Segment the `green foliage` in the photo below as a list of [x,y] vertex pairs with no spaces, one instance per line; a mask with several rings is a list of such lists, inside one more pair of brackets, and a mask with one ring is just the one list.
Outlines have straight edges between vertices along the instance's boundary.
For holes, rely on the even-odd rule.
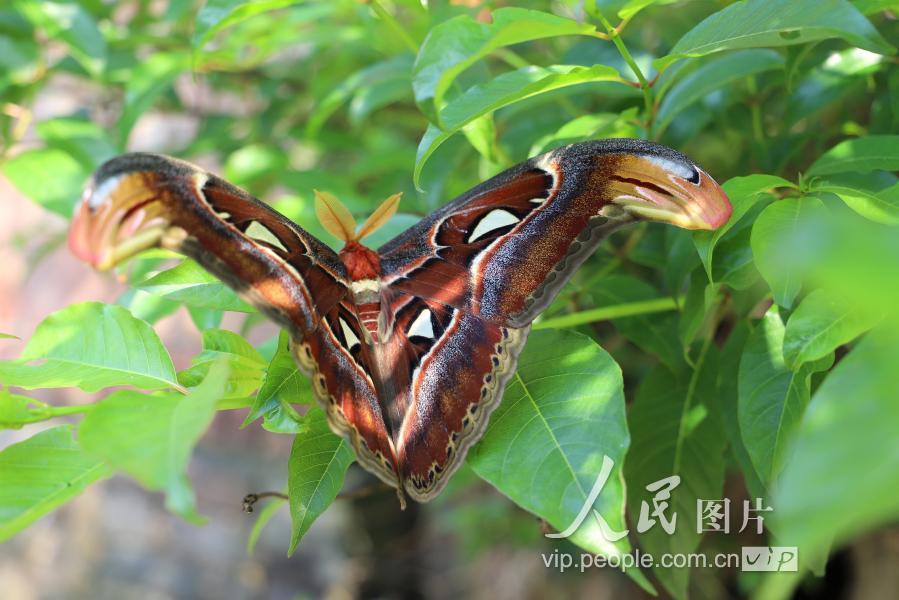
[[[609,238],[539,320],[489,429],[447,491],[458,499],[480,478],[501,492],[488,502],[441,504],[468,547],[489,547],[484,521],[517,523],[516,505],[562,530],[575,520],[607,455],[615,465],[595,507],[613,531],[631,530],[628,537],[609,543],[592,514],[569,541],[590,552],[621,554],[635,547],[653,553],[731,550],[727,537],[695,532],[695,502],[741,489],[773,506],[770,543],[802,546],[801,569],[820,571],[821,546],[837,546],[899,517],[895,390],[899,355],[899,79],[894,52],[899,33],[895,2],[879,0],[746,0],[714,3],[667,0],[530,1],[504,8],[395,0],[144,2],[117,13],[114,3],[17,0],[0,8],[0,125],[0,169],[17,190],[47,210],[68,218],[92,169],[124,149],[149,149],[221,165],[221,174],[267,201],[329,245],[336,243],[314,220],[312,189],[330,190],[362,218],[391,193],[404,192],[402,212],[368,241],[376,247],[473,185],[529,156],[564,144],[602,137],[643,137],[683,150],[723,185],[735,208],[731,220],[715,232],[686,232],[654,224],[634,226]],[[113,304],[85,303],[61,309],[41,323],[16,360],[0,361],[0,426],[33,435],[0,451],[0,539],[7,538],[111,472],[123,472],[166,496],[170,509],[192,520],[200,518],[185,471],[192,450],[218,409],[249,409],[244,424],[296,437],[284,474],[293,526],[290,551],[339,494],[353,455],[347,444],[330,432],[307,379],[295,366],[285,334],[255,347],[245,338],[264,318],[196,264],[157,250],[133,259],[121,272],[129,290]],[[151,323],[185,308],[202,334],[203,350],[178,374]],[[635,528],[649,485],[671,475],[681,476],[670,506],[679,515],[675,534]],[[93,404],[57,406],[28,397],[31,389],[74,386],[90,392],[127,385]],[[629,570],[647,590],[653,583],[682,599],[697,585],[688,569]],[[89,99],[47,119],[40,109],[43,99],[67,94],[73,81],[90,92]],[[729,589],[785,594],[801,577],[720,582]],[[148,137],[142,120],[176,116],[194,125],[187,135]],[[64,416],[78,423],[33,432],[30,426]],[[263,506],[249,548],[279,504]],[[244,320],[238,331],[222,330],[225,312]]]
[[[616,462],[595,508],[614,532],[624,531],[624,490],[621,466],[630,441],[624,417],[623,384],[619,367],[594,341],[572,332],[558,331],[535,332],[520,358],[519,371],[508,384],[505,397],[492,416],[485,437],[470,451],[468,462],[475,472],[522,507],[540,516],[560,531],[575,521],[593,486],[606,455]],[[591,517],[572,535],[572,541],[594,553],[617,554],[629,551],[630,547],[626,538],[613,544],[603,536],[600,521]]]

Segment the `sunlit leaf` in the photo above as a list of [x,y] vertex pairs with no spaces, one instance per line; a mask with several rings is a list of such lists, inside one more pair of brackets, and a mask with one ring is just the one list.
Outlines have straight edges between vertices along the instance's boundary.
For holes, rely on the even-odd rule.
[[775,175],[757,174],[741,177],[735,177],[724,183],[722,187],[730,200],[733,207],[733,213],[728,222],[714,231],[698,231],[693,234],[694,243],[710,280],[713,280],[713,254],[717,244],[761,199],[760,194],[769,190],[782,187],[796,187],[793,183]]
[[844,298],[822,289],[813,291],[805,297],[787,321],[783,344],[783,353],[787,365],[795,370],[805,363],[824,358],[838,347],[851,341],[872,327],[878,319],[878,315],[859,308]]
[[295,437],[288,465],[288,481],[290,512],[293,524],[289,554],[293,553],[300,541],[312,524],[334,500],[342,487],[346,470],[354,460],[353,451],[347,442],[334,434],[329,427],[324,413],[317,407],[307,413],[303,420],[306,430]]
[[248,312],[255,312],[254,308],[236,296],[234,292],[223,283],[205,270],[192,260],[184,260],[177,266],[159,273],[136,285],[140,289],[170,301],[184,304],[195,307],[229,311]]
[[846,0],[744,0],[726,7],[710,16],[693,28],[678,41],[668,55],[654,62],[658,69],[682,57],[707,55],[714,52],[746,48],[783,46],[806,43],[829,38],[841,38],[854,45],[877,53],[892,54],[896,49],[887,42],[861,13]]
[[0,541],[6,540],[35,521],[81,493],[87,486],[109,474],[109,468],[96,458],[86,455],[74,440],[72,434],[72,426],[65,425],[43,431],[21,442],[9,446],[0,452]]
[[[71,217],[74,207],[80,196],[82,188],[88,177],[88,172],[78,161],[65,151],[55,148],[28,150],[12,158],[4,160],[2,166],[3,173],[16,187],[24,195],[47,209],[67,218]],[[52,173],[53,177],[47,177],[47,173]]]
[[[588,338],[572,332],[547,330],[533,333],[521,357],[517,373],[508,384],[503,401],[493,414],[483,439],[469,451],[468,462],[475,472],[520,506],[544,519],[559,531],[564,531],[575,520],[593,487],[606,455],[614,461],[614,467],[595,506],[613,531],[620,532],[627,528],[624,520],[625,498],[622,465],[629,441],[624,412],[623,386],[620,369],[605,351]],[[569,540],[589,551],[609,555],[618,555],[630,549],[626,538],[613,543],[604,538],[600,523],[591,514]]]
[[827,175],[850,172],[868,172],[875,169],[894,171],[899,171],[899,135],[871,135],[841,142],[826,152],[817,159],[808,170],[808,175]]
[[196,511],[194,494],[186,475],[186,469],[194,446],[211,423],[216,411],[216,403],[222,396],[228,376],[228,366],[219,362],[211,368],[206,379],[189,394],[167,393],[143,394],[131,391],[118,391],[107,397],[85,417],[79,428],[79,442],[86,451],[101,458],[114,469],[123,471],[134,477],[150,490],[165,491],[167,508],[193,522],[201,522],[202,518]]
[[279,337],[277,349],[266,370],[263,381],[253,405],[242,426],[245,427],[260,417],[264,417],[263,427],[267,430],[279,433],[298,433],[303,426],[300,417],[290,404],[312,404],[314,400],[313,391],[309,379],[299,371],[289,347],[289,335],[283,331]]
[[167,387],[179,387],[170,356],[152,328],[146,323],[135,318],[123,307],[92,302],[70,306],[51,315],[41,322],[18,360],[0,362],[0,383],[31,389],[42,387],[79,387],[86,391],[95,391],[105,387],[128,385],[145,389],[157,389]]
[[784,199],[770,205],[760,214],[752,228],[751,243],[756,266],[771,288],[776,303],[789,308],[802,287],[805,274],[816,258],[814,249],[822,244],[818,231],[817,222],[823,218],[825,209],[821,200],[815,197]]
[[899,480],[899,438],[895,434],[899,416],[899,404],[895,400],[899,382],[899,337],[893,328],[870,332],[832,371],[815,394],[801,423],[791,450],[791,457],[782,474],[774,494],[772,519],[778,524],[781,539],[788,544],[800,546],[800,552],[831,541],[839,543],[875,526],[895,521],[899,514],[899,498],[895,493]]

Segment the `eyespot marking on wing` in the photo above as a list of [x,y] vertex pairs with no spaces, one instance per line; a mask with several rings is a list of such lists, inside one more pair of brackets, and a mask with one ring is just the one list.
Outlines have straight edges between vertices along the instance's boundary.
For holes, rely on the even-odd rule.
[[266,242],[283,251],[289,253],[288,249],[283,244],[272,231],[257,221],[252,221],[245,231],[245,234],[249,237],[257,240]]
[[494,230],[518,223],[520,219],[510,212],[503,209],[494,209],[481,218],[470,235],[467,241],[471,243]]
[[355,346],[361,346],[360,341],[348,324],[341,316],[339,320],[344,337],[346,341],[348,351],[352,351]]
[[434,331],[431,318],[432,315],[430,310],[425,307],[417,316],[408,328],[407,333],[408,338],[416,337],[421,337],[429,339],[435,339]]

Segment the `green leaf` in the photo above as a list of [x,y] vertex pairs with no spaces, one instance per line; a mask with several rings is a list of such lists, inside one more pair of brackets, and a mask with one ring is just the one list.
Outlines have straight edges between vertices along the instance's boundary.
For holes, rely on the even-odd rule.
[[247,539],[246,550],[248,556],[252,556],[259,539],[263,530],[287,500],[280,498],[273,498],[260,510],[259,510],[250,533]]
[[790,368],[795,370],[806,363],[826,357],[838,347],[851,341],[875,325],[878,319],[876,315],[852,305],[848,300],[823,289],[817,289],[808,294],[790,316],[786,326],[783,345],[783,352],[786,363]]
[[45,430],[21,442],[9,446],[0,453],[0,542],[7,539],[30,524],[79,494],[90,484],[108,475],[109,470],[103,463],[85,454],[72,437],[72,426],[65,425]]
[[155,332],[148,324],[135,318],[123,307],[93,302],[71,305],[49,316],[40,324],[18,360],[0,362],[0,383],[31,389],[76,386],[86,391],[96,391],[106,387],[129,385],[144,389],[157,389],[167,387],[179,387],[171,359]]
[[[655,5],[666,5],[675,3],[678,0],[628,0],[618,10],[617,15],[620,19],[625,20],[631,19],[638,13],[647,7]],[[598,1],[597,4],[601,5],[602,1]]]
[[784,325],[776,306],[772,307],[752,333],[744,349],[739,368],[738,395],[738,415],[741,434],[747,451],[764,486],[769,489],[783,466],[786,449],[795,432],[810,395],[810,378],[813,373],[828,368],[833,360],[832,355],[805,365],[795,372],[786,366],[783,354]]
[[310,381],[299,370],[289,347],[289,335],[282,330],[279,337],[277,351],[268,366],[261,386],[251,409],[242,425],[244,428],[260,417],[264,417],[263,428],[269,431],[280,433],[298,433],[302,427],[302,420],[290,404],[313,404],[314,397]]
[[657,127],[663,131],[670,122],[686,108],[696,102],[706,97],[715,90],[731,87],[736,82],[766,71],[782,69],[785,63],[784,58],[774,50],[762,49],[751,49],[714,57],[704,62],[696,69],[675,83],[665,96],[659,107],[657,115]]
[[658,70],[680,58],[706,55],[717,51],[762,47],[774,47],[808,43],[824,39],[841,38],[858,47],[882,54],[893,54],[895,50],[857,9],[845,0],[745,0],[735,3],[709,16],[683,36],[674,46],[668,56],[658,59],[654,64]]
[[186,259],[174,268],[159,273],[136,285],[138,288],[167,300],[199,308],[252,313],[256,312],[254,308],[236,296],[233,291],[194,261]]
[[217,33],[223,29],[261,14],[299,3],[303,0],[207,0],[196,16],[194,32],[191,41],[195,51],[199,51]]
[[[676,370],[682,363],[682,349],[678,339],[674,315],[663,315],[646,313],[632,316],[623,316],[611,320],[620,333],[647,353],[654,355],[671,368]],[[639,279],[630,276],[612,275],[601,280],[592,294],[598,304],[611,308],[620,305],[626,305],[634,302],[661,299],[659,292],[650,285]]]
[[30,398],[18,395],[12,394],[6,389],[0,389],[0,429],[19,429],[25,424],[31,423],[42,419],[40,418],[47,412],[43,409],[46,405]]
[[[563,531],[574,522],[596,481],[606,455],[614,462],[614,467],[599,496],[596,509],[615,532],[625,531],[625,496],[622,466],[629,439],[625,417],[622,376],[619,368],[608,354],[589,338],[569,331],[535,331],[520,358],[518,371],[507,387],[503,401],[492,416],[484,437],[468,453],[468,462],[475,472],[520,506],[544,519],[556,530]],[[587,551],[608,555],[618,555],[630,551],[627,538],[612,543],[604,537],[599,523],[591,514],[569,539]]]
[[[4,160],[2,165],[3,173],[22,194],[50,210],[67,218],[71,217],[75,205],[80,196],[82,188],[88,177],[88,172],[78,161],[65,151],[53,148],[45,148],[26,151],[12,158]],[[52,173],[52,177],[48,177],[47,173]]]
[[203,351],[192,360],[193,366],[178,374],[179,382],[186,387],[193,387],[198,385],[207,377],[211,367],[217,362],[224,361],[228,366],[229,375],[222,398],[241,398],[252,394],[260,385],[266,362],[256,349],[240,335],[226,330],[213,329],[203,331]]
[[431,124],[424,134],[418,148],[413,178],[417,186],[424,165],[438,147],[450,137],[476,119],[515,102],[553,90],[585,83],[619,80],[620,76],[616,70],[603,64],[588,67],[565,65],[555,65],[547,68],[531,66],[503,74],[484,84],[474,86],[458,97],[449,102],[440,114],[443,130]]
[[797,199],[787,199],[773,203],[764,209],[757,219],[752,229],[751,245],[757,268],[771,288],[776,303],[789,309],[802,286],[804,276],[817,257],[813,249],[821,243],[819,223],[826,211],[821,200],[815,197],[804,197]]
[[811,166],[808,171],[809,176],[818,176],[854,172],[866,173],[878,169],[890,171],[899,171],[899,135],[872,135],[843,141],[820,156]]
[[0,334],[0,339],[20,339],[19,337],[11,334],[1,333]]
[[730,200],[733,207],[733,213],[728,222],[714,231],[698,231],[693,234],[693,240],[710,281],[714,281],[713,274],[713,256],[716,245],[756,204],[761,198],[760,194],[769,190],[782,187],[796,188],[795,184],[774,175],[756,174],[743,177],[735,177],[724,183],[722,187]]
[[201,522],[202,518],[196,511],[194,494],[186,475],[186,469],[194,446],[211,423],[216,412],[216,403],[222,396],[229,372],[226,363],[218,363],[211,368],[206,379],[188,395],[168,392],[148,395],[130,391],[118,391],[107,397],[86,415],[79,428],[79,441],[85,450],[103,459],[114,469],[123,471],[134,477],[150,490],[166,491],[166,507],[192,522]]
[[861,12],[866,15],[881,11],[898,8],[896,0],[853,0],[853,5]]
[[[695,519],[697,499],[721,498],[725,471],[724,451],[726,444],[725,431],[718,415],[711,407],[716,395],[715,366],[714,356],[708,349],[701,355],[695,371],[683,368],[677,375],[663,366],[656,366],[642,382],[628,416],[633,439],[625,469],[632,522],[640,515],[642,502],[652,506],[652,493],[644,488],[657,481],[675,475],[680,477],[679,486],[672,491],[671,504],[666,515],[678,514],[674,532],[670,535],[658,524],[638,536],[642,549],[657,556],[667,553],[695,553],[702,536],[697,532]],[[675,598],[686,598],[689,574],[689,569],[657,567],[653,572]]]
[[747,451],[743,441],[739,423],[739,366],[750,332],[745,320],[738,321],[719,355],[717,385],[717,404],[733,455],[740,467],[750,497],[765,497],[766,491]]
[[637,137],[638,133],[634,121],[636,121],[636,109],[631,108],[619,113],[602,113],[583,115],[566,122],[557,130],[553,133],[545,135],[532,144],[528,156],[534,156],[565,145],[582,141],[600,138],[625,137]]
[[410,54],[406,53],[368,66],[354,73],[341,81],[339,85],[328,93],[322,100],[318,102],[307,120],[306,129],[307,135],[311,137],[317,136],[323,125],[332,114],[355,94],[360,94],[363,90],[370,89],[381,84],[401,87],[407,89],[411,84],[411,73],[413,58]]
[[899,484],[899,438],[896,434],[896,425],[899,421],[899,403],[895,402],[899,381],[899,336],[895,329],[882,328],[871,332],[836,366],[816,392],[800,425],[791,455],[774,492],[772,522],[777,524],[781,539],[787,544],[800,546],[800,553],[833,541],[837,544],[875,526],[895,521],[899,514],[899,497],[895,492]]
[[899,183],[886,189],[876,192],[836,185],[824,184],[815,187],[815,191],[833,193],[839,197],[853,210],[862,216],[875,222],[890,225],[899,224]]
[[591,35],[596,31],[593,26],[539,11],[511,7],[493,10],[491,24],[483,24],[466,15],[461,15],[433,27],[421,46],[413,68],[413,86],[416,102],[432,122],[438,122],[438,114],[444,105],[444,96],[458,75],[479,60],[499,48],[528,41],[566,35]]
[[292,534],[288,555],[292,555],[300,541],[312,524],[334,500],[342,487],[346,471],[354,459],[354,454],[348,443],[331,431],[324,412],[314,407],[305,415],[304,420],[307,430],[295,437],[288,465],[289,504],[292,522]]
[[177,76],[189,68],[188,57],[183,53],[177,53],[155,52],[136,66],[127,81],[124,103],[117,127],[118,141],[120,148],[124,149],[127,143],[130,132],[138,119],[152,107],[157,98],[170,89]]
[[105,65],[107,54],[106,42],[91,14],[77,2],[46,0],[36,2],[17,0],[14,5],[36,26],[43,29],[47,37],[65,42],[74,57],[84,68],[87,72],[96,77],[101,73]]
[[63,117],[42,121],[36,125],[37,132],[49,147],[60,149],[79,162],[84,169],[93,170],[102,163],[111,158],[118,152],[107,136],[107,131],[99,125],[88,120],[79,118]]

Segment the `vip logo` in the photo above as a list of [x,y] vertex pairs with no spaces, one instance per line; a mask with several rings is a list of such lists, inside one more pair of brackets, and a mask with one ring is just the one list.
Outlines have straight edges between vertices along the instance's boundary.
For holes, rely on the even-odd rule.
[[742,547],[741,571],[771,571],[794,572],[798,570],[798,547],[791,547],[782,546],[778,547]]

